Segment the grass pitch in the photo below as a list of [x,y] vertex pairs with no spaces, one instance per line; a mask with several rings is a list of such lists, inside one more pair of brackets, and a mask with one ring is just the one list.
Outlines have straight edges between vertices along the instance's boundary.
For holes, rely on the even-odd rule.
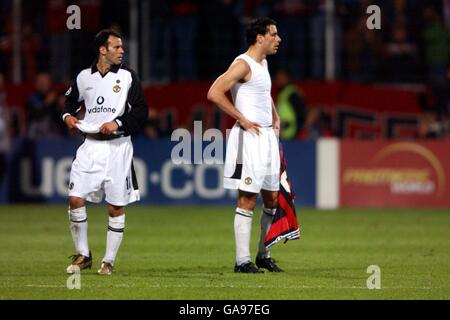
[[[66,285],[68,277],[65,270],[70,261],[67,257],[74,251],[70,234],[66,206],[32,205],[28,206],[0,206],[0,299],[184,299],[188,300],[247,299],[299,300],[304,299],[450,299],[450,212],[446,210],[417,209],[399,210],[355,210],[320,211],[299,208],[298,215],[302,236],[300,240],[276,244],[271,252],[285,272],[281,274],[268,273],[253,275],[233,273],[234,260],[233,207],[161,207],[132,205],[127,210],[125,235],[116,262],[115,273],[109,277],[97,276],[96,271],[104,254],[107,223],[107,216],[104,206],[88,206],[89,228],[89,241],[94,259],[93,269],[81,272],[81,290],[69,290]],[[367,269],[372,264],[381,268],[381,289],[368,290],[366,283],[368,276]],[[256,253],[259,228],[259,212],[253,220],[252,255]]]

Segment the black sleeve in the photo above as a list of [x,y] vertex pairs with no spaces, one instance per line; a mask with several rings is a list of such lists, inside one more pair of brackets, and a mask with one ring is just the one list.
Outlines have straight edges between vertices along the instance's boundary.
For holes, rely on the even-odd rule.
[[131,86],[128,93],[127,104],[126,110],[123,115],[117,118],[119,120],[123,123],[120,129],[124,131],[126,135],[134,134],[140,130],[143,126],[148,117],[148,106],[147,106],[142,88],[139,78],[133,70],[129,70],[132,76],[132,81]]
[[79,97],[79,92],[77,82],[77,80],[75,80],[68,89],[65,94],[65,103],[63,111],[61,115],[61,116],[67,113],[74,115],[78,110],[80,108],[81,102],[78,101]]

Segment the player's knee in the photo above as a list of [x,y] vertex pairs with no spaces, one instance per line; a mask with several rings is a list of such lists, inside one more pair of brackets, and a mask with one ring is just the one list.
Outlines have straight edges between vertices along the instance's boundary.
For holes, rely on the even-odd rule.
[[267,208],[274,209],[278,207],[278,192],[263,190],[262,193],[263,203],[265,208]]
[[116,217],[120,216],[124,214],[124,210],[122,206],[120,206],[108,205],[108,213],[110,217]]
[[256,205],[256,197],[255,199],[251,198],[240,198],[238,202],[238,207],[248,211],[253,211]]
[[244,209],[244,210],[253,211],[256,205],[257,199],[257,194],[246,192],[239,190],[238,203],[238,207]]
[[81,198],[71,196],[73,197],[69,197],[69,203],[70,209],[77,209],[82,207],[85,206],[85,200]]
[[271,198],[273,199],[268,199],[264,201],[264,207],[270,209],[276,209],[278,206],[278,198]]

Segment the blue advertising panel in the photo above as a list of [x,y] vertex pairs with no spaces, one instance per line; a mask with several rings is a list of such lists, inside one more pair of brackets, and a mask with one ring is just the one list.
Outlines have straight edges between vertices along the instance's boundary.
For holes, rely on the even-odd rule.
[[[210,142],[197,142],[184,144],[183,152],[179,152],[181,142],[166,140],[150,140],[137,137],[134,141],[134,165],[140,189],[142,204],[165,204],[180,205],[193,204],[228,205],[236,203],[236,192],[223,189],[222,185],[224,152],[225,143],[214,144]],[[66,203],[71,163],[82,140],[62,139],[35,141],[16,139],[8,160],[7,172],[0,186],[0,203],[42,202],[51,203]],[[288,165],[288,173],[297,196],[296,204],[300,206],[316,206],[316,142],[311,142],[284,142],[284,148]],[[186,163],[176,164],[172,158],[179,155]],[[215,158],[217,163],[212,163],[211,157]]]
[[317,145],[317,141],[284,141],[282,145],[287,163],[287,167],[288,177],[291,182],[293,191],[296,195],[295,204],[299,206],[313,207],[316,206],[316,173],[317,153],[316,149]]

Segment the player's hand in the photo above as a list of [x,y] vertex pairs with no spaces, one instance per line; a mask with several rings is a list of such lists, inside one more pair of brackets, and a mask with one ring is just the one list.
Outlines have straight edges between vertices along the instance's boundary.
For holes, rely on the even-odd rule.
[[240,119],[239,120],[239,124],[246,130],[250,132],[254,132],[258,135],[259,135],[261,126],[257,123],[252,122],[244,118]]
[[76,117],[69,115],[65,117],[64,121],[70,130],[71,129],[75,129],[78,127],[76,126],[79,122],[79,121]]
[[109,121],[111,122],[104,123],[99,129],[100,133],[106,134],[109,135],[113,133],[111,132],[118,130],[118,125],[116,121]]

